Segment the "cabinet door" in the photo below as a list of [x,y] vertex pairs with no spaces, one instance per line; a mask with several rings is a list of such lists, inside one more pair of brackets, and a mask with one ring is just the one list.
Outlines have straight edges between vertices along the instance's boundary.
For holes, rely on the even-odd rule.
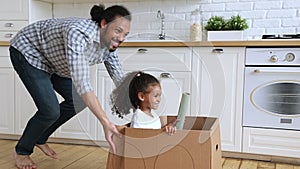
[[[83,139],[90,140],[95,140],[96,136],[96,122],[98,122],[96,118],[92,112],[87,108],[86,108],[81,112],[79,113],[60,127],[55,133],[54,137],[65,138]],[[94,88],[96,90],[95,85],[96,87],[96,66],[92,66],[90,70],[91,70],[91,81]]]
[[[162,87],[162,97],[160,105],[156,113],[162,116],[171,115],[177,115],[179,107],[180,100],[182,92],[190,92],[190,81],[191,77],[190,72],[167,72],[149,71],[145,70],[145,72],[151,74],[159,79]],[[109,119],[115,124],[120,125],[128,124],[131,120],[132,115],[125,116],[123,119],[118,118],[116,115],[112,114],[109,98],[112,90],[115,88],[113,84],[111,79],[106,71],[99,70],[98,75],[98,96],[99,100],[103,107]],[[97,134],[98,132],[97,140],[105,141],[105,139],[103,130],[101,125],[98,123],[98,129]],[[190,107],[188,107],[188,112],[190,112]]]
[[13,134],[14,132],[14,80],[14,69],[13,71],[12,65],[9,58],[8,47],[2,47],[4,46],[0,47],[0,118],[0,133],[7,134]]
[[14,132],[14,72],[12,68],[0,68],[0,95],[0,133],[5,134],[13,134]]
[[300,140],[299,131],[291,130],[268,129],[260,128],[254,128],[244,127],[243,130],[243,152],[246,153],[262,154],[274,156],[283,156],[296,158],[300,158],[300,146],[299,144]]
[[34,115],[37,110],[33,101],[30,95],[20,79],[18,75],[16,75],[15,82],[15,93],[16,91],[15,98],[15,134],[22,134],[26,126],[29,119]]
[[241,123],[242,105],[243,77],[244,55],[245,48],[233,48],[227,47],[223,48],[215,47],[201,47],[197,48],[194,48],[193,67],[193,75],[195,83],[193,83],[192,92],[192,98],[194,99],[192,102],[192,112],[198,113],[196,115],[218,117],[220,121],[221,131],[222,150],[229,151],[241,151],[241,138],[242,130]]
[[29,16],[29,0],[0,0],[1,5],[0,6],[0,19],[3,20],[28,20]]
[[[94,116],[87,108],[81,112],[70,120],[61,126],[52,136],[62,138],[69,138],[86,139],[90,140],[91,139],[95,139],[96,121]],[[17,76],[16,81],[16,94],[15,101],[16,119],[15,117],[16,134],[22,134],[23,131],[28,121],[34,114],[37,110],[33,101],[31,97],[25,88],[23,84]],[[95,87],[96,79],[96,69],[95,66],[92,70],[92,83]],[[62,99],[58,94],[58,99],[62,101]]]

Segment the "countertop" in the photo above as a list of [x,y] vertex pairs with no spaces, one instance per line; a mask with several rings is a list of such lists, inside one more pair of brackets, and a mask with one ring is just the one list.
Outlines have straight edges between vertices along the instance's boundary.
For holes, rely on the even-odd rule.
[[299,46],[300,48],[300,40],[247,40],[245,41],[215,41],[211,42],[205,41],[194,42],[180,41],[174,42],[176,41],[167,41],[143,42],[142,41],[136,42],[125,42],[120,46],[133,47],[141,47],[139,46],[148,47],[195,47],[206,46],[211,47],[215,46],[222,47],[266,47],[279,46],[292,47]]
[[[131,41],[125,42],[120,46],[131,47],[186,47],[209,46],[214,47],[212,46],[225,47],[266,47],[279,46],[292,47],[299,46],[300,48],[300,40],[284,40],[280,39],[282,40],[255,40],[235,41],[215,41],[211,42],[205,41],[194,42],[182,41]],[[0,46],[9,46],[9,42],[4,41],[0,41]]]

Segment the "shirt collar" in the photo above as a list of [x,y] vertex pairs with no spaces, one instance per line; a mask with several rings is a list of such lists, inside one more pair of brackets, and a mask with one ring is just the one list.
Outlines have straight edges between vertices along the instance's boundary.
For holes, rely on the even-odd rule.
[[96,42],[100,44],[100,26],[97,25],[97,29],[95,39],[94,37],[94,42]]

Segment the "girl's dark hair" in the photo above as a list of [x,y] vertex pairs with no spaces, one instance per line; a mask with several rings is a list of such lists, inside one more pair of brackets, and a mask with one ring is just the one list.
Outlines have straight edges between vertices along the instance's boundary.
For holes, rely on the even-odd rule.
[[135,111],[140,103],[140,101],[137,96],[138,92],[142,92],[146,93],[150,91],[147,91],[148,87],[152,85],[160,85],[160,82],[153,76],[149,74],[145,73],[141,71],[134,71],[136,72],[131,72],[126,74],[122,79],[120,85],[115,88],[112,92],[110,96],[110,103],[112,108],[112,112],[118,115],[118,117],[123,118],[123,116],[129,114],[131,108],[134,112]]
[[121,17],[127,18],[130,22],[131,20],[131,15],[129,11],[124,7],[119,5],[115,5],[107,8],[105,10],[105,6],[102,4],[98,5],[94,5],[91,9],[90,11],[91,19],[96,22],[100,25],[101,20],[103,19],[108,23],[112,21],[118,17],[118,16]]
[[131,103],[135,109],[137,109],[140,103],[140,101],[138,97],[138,92],[146,93],[151,92],[147,90],[149,86],[160,85],[160,82],[153,76],[149,74],[141,72],[138,72],[134,78],[132,80],[129,86],[129,96]]

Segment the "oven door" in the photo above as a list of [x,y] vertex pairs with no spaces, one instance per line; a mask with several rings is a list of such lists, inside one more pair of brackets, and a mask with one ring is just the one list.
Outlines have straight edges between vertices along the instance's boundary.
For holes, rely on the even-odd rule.
[[287,129],[300,130],[300,68],[296,67],[246,67],[245,70],[244,96],[243,119],[243,126],[251,127],[268,128],[276,128]]

